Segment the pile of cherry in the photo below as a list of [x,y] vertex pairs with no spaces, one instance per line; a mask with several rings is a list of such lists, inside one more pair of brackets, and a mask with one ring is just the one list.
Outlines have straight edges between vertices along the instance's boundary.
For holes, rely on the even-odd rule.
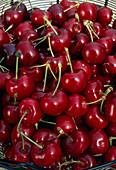
[[[49,169],[65,169],[79,170],[88,168],[103,164],[111,161],[116,160],[116,90],[115,86],[116,78],[116,21],[115,19],[112,28],[108,26],[112,20],[113,14],[112,10],[107,7],[100,7],[95,4],[87,2],[80,3],[63,0],[58,4],[53,4],[45,11],[38,8],[33,8],[33,4],[29,1],[31,9],[27,11],[26,7],[22,1],[15,2],[10,9],[5,10],[6,3],[2,11],[0,18],[0,99],[1,103],[0,110],[0,143],[2,143],[2,151],[0,155],[2,159],[14,161],[25,162],[31,163]],[[116,164],[111,167],[116,168]]]

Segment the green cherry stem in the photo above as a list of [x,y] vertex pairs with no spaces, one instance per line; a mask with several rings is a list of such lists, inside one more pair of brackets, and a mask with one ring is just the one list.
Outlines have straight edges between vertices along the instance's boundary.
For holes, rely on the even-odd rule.
[[5,58],[6,57],[2,57],[1,61],[0,59],[0,65],[2,62]]
[[112,145],[112,141],[115,140],[116,140],[116,137],[109,137],[109,142],[111,147]]
[[33,8],[30,0],[27,1],[29,2],[32,12],[35,10]]
[[25,146],[24,142],[24,138],[22,134],[21,135],[22,139],[22,143],[23,147],[22,145],[22,151],[26,150],[25,149],[25,147],[23,146]]
[[96,34],[94,30],[91,26],[92,25],[88,25],[90,29],[97,38],[98,40],[99,38],[97,34]]
[[24,0],[21,0],[17,5],[15,9],[16,12],[17,9]]
[[17,105],[17,103],[16,99],[18,95],[16,92],[14,95],[14,104]]
[[35,29],[33,30],[35,31],[40,29],[48,25],[46,24],[44,25],[42,25]]
[[17,82],[18,79],[18,66],[19,54],[17,53],[15,54],[16,58],[16,75],[15,76]]
[[79,6],[81,4],[79,3],[75,4],[77,5],[71,6],[71,7],[64,10],[63,12],[66,12],[71,9]]
[[45,38],[47,36],[42,36],[44,37],[41,37],[35,40],[31,41],[32,42],[40,41],[41,40]]
[[46,66],[46,63],[42,65],[36,65],[29,68],[31,69],[39,67],[43,67]]
[[76,12],[75,14],[75,17],[78,21],[78,25],[74,28],[77,29],[78,28],[80,21],[79,16]]
[[23,119],[28,112],[29,114],[29,111],[27,109],[21,118],[19,122],[17,127],[17,131],[19,131],[20,127],[20,125]]
[[50,50],[52,57],[54,57],[54,54],[52,50],[50,39],[51,34],[49,34],[48,39],[49,50]]
[[44,82],[43,89],[43,93],[45,90],[45,89],[47,78],[47,71],[48,73],[49,64],[46,65],[45,74]]
[[72,74],[73,72],[73,70],[71,60],[69,55],[69,51],[67,47],[65,47],[65,51],[66,53],[68,58],[71,71]]
[[13,24],[9,26],[5,31],[6,32],[8,32],[13,26]]
[[41,43],[46,40],[46,37],[45,37],[35,45],[34,48],[36,47]]
[[57,79],[51,68],[50,63],[49,65],[49,69],[52,75],[57,82]]
[[85,20],[83,23],[85,27],[86,25],[86,27],[89,32],[91,40],[92,43],[93,41],[93,36],[91,31],[89,27],[88,20]]
[[53,96],[54,96],[59,86],[61,79],[61,70],[62,64],[59,60],[58,64],[59,70],[59,77],[57,85],[52,95]]
[[54,122],[49,122],[45,120],[41,119],[38,121],[44,123],[55,125],[57,124]]
[[81,163],[82,165],[84,164],[80,161],[76,161],[72,160],[70,161],[66,161],[60,165],[55,167],[57,168],[61,167],[66,164],[68,165],[69,164],[77,163]]
[[72,118],[75,124],[77,130],[79,128],[77,126],[74,118],[73,116]]
[[4,73],[5,71],[3,70],[9,71],[7,72],[11,71],[5,67],[1,65],[0,66],[1,69]]

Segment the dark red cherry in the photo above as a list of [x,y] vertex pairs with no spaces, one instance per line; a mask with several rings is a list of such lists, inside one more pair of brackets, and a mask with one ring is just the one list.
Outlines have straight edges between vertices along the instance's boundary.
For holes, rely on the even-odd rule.
[[91,42],[86,44],[85,44],[82,49],[82,55],[85,61],[89,63],[90,64],[101,64],[104,60],[106,56],[106,52],[104,46],[103,46],[100,44],[95,42]]
[[98,128],[91,130],[89,133],[89,152],[93,154],[91,155],[100,156],[102,155],[105,154],[109,147],[109,143],[108,138],[106,134],[102,129],[96,129]]
[[62,143],[64,151],[68,154],[70,154],[75,157],[76,156],[77,156],[83,153],[88,147],[89,143],[89,139],[86,133],[80,130],[74,130],[74,131],[70,133],[70,138],[68,137],[64,138],[63,143]]
[[19,100],[26,97],[29,97],[31,95],[35,88],[34,80],[28,76],[26,75],[22,75],[18,78],[17,82],[15,77],[11,78],[8,82],[7,80],[6,88],[7,92],[12,98],[17,97],[15,98]]
[[71,117],[75,117],[73,118],[79,117],[83,115],[88,112],[89,106],[87,105],[81,105],[88,102],[87,101],[85,97],[79,94],[72,94],[68,96],[68,101],[67,106],[64,112],[65,112],[65,114]]
[[92,167],[97,166],[97,164],[96,160],[93,155],[87,152],[85,152],[73,160],[78,161],[79,161],[83,163],[84,164],[78,163],[76,163],[72,164],[72,170],[80,170],[87,169]]
[[28,162],[28,164],[31,160],[31,158],[30,153],[32,144],[30,142],[26,141],[24,143],[24,151],[23,149],[23,145],[22,141],[20,141],[18,142],[12,146],[11,153],[11,160],[13,161],[24,162]]
[[7,141],[10,137],[11,131],[11,127],[5,120],[1,119],[0,122],[0,142],[3,143]]
[[[54,33],[54,30],[49,26],[46,28],[45,35],[48,35],[48,33],[52,33],[50,34]],[[57,26],[53,26],[53,27],[57,32],[59,28]]]
[[[109,148],[105,155],[105,161],[106,163],[109,162],[116,160],[116,146],[113,146]],[[112,165],[111,167],[115,169],[116,168],[116,164]]]
[[19,2],[18,1],[14,2],[11,8],[11,9],[15,10],[16,6],[17,8],[17,11],[22,14],[23,17],[25,17],[27,10],[26,5],[24,3],[20,3],[20,5],[17,7],[18,3],[19,5]]
[[106,130],[109,136],[113,136],[116,137],[116,122],[109,122],[109,125],[108,125]]
[[10,105],[15,101],[7,94],[9,93],[5,92],[2,97],[1,100],[2,98],[2,106],[4,107],[8,105]]
[[40,106],[38,101],[34,99],[30,98],[26,98],[22,100],[19,105],[19,113],[20,119],[25,113],[26,112],[27,112],[22,121],[23,123],[28,124],[34,125],[36,123],[40,120],[42,112],[41,114],[41,111]]
[[78,70],[74,70],[74,73],[69,73],[71,72],[67,73],[64,73],[66,74],[62,75],[61,81],[61,85],[66,92],[73,93],[78,93],[82,91],[82,89],[83,91],[87,83],[87,76],[85,72],[86,71],[84,71],[80,69]]
[[7,33],[1,29],[0,30],[0,48],[1,48],[3,44],[8,43],[9,43],[9,37]]
[[55,129],[57,133],[59,133],[58,129],[61,128],[65,133],[70,134],[74,129],[75,131],[76,127],[74,120],[70,117],[66,115],[61,115],[56,118],[56,122]]
[[116,18],[113,23],[113,28],[116,29]]
[[27,40],[32,41],[38,39],[39,37],[38,33],[32,30],[25,30],[21,35],[19,41],[22,41]]
[[90,65],[92,74],[93,77],[94,75],[94,77],[100,74],[100,65],[96,64],[92,64],[94,65]]
[[89,110],[86,114],[85,117],[85,121],[88,126],[92,128],[100,128],[100,129],[104,128],[108,125],[108,121],[104,116],[100,114],[100,111],[98,106],[90,106]]
[[39,103],[41,99],[46,93],[47,92],[38,91],[34,91],[32,94],[31,98],[36,99]]
[[97,21],[103,25],[104,26],[106,26],[110,24],[111,22],[113,13],[111,9],[107,7],[101,7],[97,12]]
[[6,89],[6,85],[7,81],[14,77],[14,73],[12,72],[0,72],[0,88],[1,90],[5,90]]
[[[21,130],[24,134],[25,135],[30,138],[32,138],[33,134],[34,136],[35,130],[36,130],[34,125],[29,125],[23,124],[21,121],[20,128]],[[17,130],[17,128],[18,124],[16,124],[13,129],[11,133],[11,140],[13,144],[14,144],[21,140],[22,139],[21,135]],[[25,140],[27,140],[26,137]]]
[[41,98],[40,105],[43,112],[49,115],[56,116],[60,115],[65,109],[67,105],[67,98],[66,94],[62,91],[61,90],[57,90],[54,96],[53,95],[54,92],[53,91],[49,92]]
[[19,107],[14,105],[6,105],[8,106],[4,107],[3,112],[4,120],[5,118],[6,122],[8,122],[10,124],[14,124],[18,123],[19,119]]
[[88,20],[95,21],[97,16],[97,5],[94,4],[89,2],[83,2],[85,3],[81,3],[79,6],[77,11],[80,19],[81,21]]
[[57,26],[61,26],[66,20],[67,18],[65,13],[64,13],[62,8],[60,4],[55,4],[51,6],[48,8],[49,13],[50,12],[52,16],[52,24]]

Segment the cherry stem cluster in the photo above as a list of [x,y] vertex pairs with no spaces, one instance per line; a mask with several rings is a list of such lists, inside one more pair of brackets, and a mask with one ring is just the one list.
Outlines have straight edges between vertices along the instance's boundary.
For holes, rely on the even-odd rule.
[[13,26],[13,24],[9,26],[5,31],[6,32],[8,32]]
[[67,164],[67,165],[75,163],[79,163],[83,165],[84,164],[80,161],[71,160],[69,161],[65,160],[65,162],[58,166],[55,167],[57,168],[61,167],[66,164]]

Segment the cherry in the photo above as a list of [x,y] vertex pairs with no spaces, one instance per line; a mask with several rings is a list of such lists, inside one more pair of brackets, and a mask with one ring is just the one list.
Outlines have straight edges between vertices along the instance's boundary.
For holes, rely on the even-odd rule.
[[94,77],[100,74],[100,66],[97,64],[92,64],[94,65],[90,65],[92,74],[92,78],[94,75]]
[[10,104],[14,103],[14,100],[9,96],[7,92],[5,92],[2,97],[1,100],[2,98],[2,106],[4,107],[8,105],[12,105]]
[[[54,31],[49,25],[46,29],[45,34],[46,36],[48,33],[52,33],[50,34],[54,33]],[[57,26],[53,26],[53,27],[57,32],[59,28]]]
[[36,67],[32,69],[30,69],[30,66],[25,66],[21,67],[20,75],[21,74],[22,75],[27,75],[31,77],[36,83],[39,82],[41,82],[43,79],[43,72],[42,68],[38,67]]
[[72,18],[64,22],[63,26],[61,27],[67,29],[71,34],[72,38],[74,38],[76,34],[81,33],[82,33],[84,28],[82,22],[80,21],[79,23],[78,20],[76,18]]
[[106,56],[106,52],[104,47],[100,44],[95,42],[92,42],[85,44],[82,49],[82,55],[85,61],[89,63],[90,64],[101,64],[104,60]]
[[82,60],[75,60],[72,64],[72,66],[73,70],[77,69],[81,69],[85,71],[87,76],[87,80],[89,80],[91,77],[91,73],[92,75],[91,71],[92,73],[91,67],[88,63]]
[[[35,91],[39,92],[43,92],[43,88],[44,82],[43,81],[38,83],[37,82],[35,89]],[[49,92],[49,89],[47,85],[46,84],[44,92]]]
[[71,44],[70,49],[71,54],[76,55],[77,58],[80,54],[81,56],[81,51],[84,44],[88,43],[90,41],[88,36],[87,35],[83,33],[78,33],[80,34],[76,34],[74,38],[74,42]]
[[85,152],[79,156],[76,158],[75,157],[75,161],[79,161],[83,163],[82,164],[80,163],[74,163],[72,166],[72,170],[78,170],[87,169],[92,167],[97,166],[97,164],[96,160],[93,156],[93,155],[87,152]]
[[106,104],[105,111],[105,115],[108,121],[112,122],[116,122],[116,96],[114,96],[114,97],[106,101],[105,106]]
[[18,111],[19,107],[17,106],[11,105],[7,105],[5,108],[4,106],[3,113],[4,118],[6,121],[7,122],[10,124],[14,124],[18,123],[19,119],[19,111],[18,113],[19,109]]
[[57,31],[58,35],[55,34],[55,33],[51,35],[50,39],[51,45],[52,48],[54,52],[60,52],[64,51],[65,46],[66,47],[69,48],[71,44],[71,36],[68,30],[67,30],[63,28],[62,28]]
[[91,155],[98,156],[105,154],[109,147],[109,143],[108,138],[106,134],[102,129],[96,129],[98,128],[91,130],[89,133],[89,152],[93,154]]
[[[105,161],[106,163],[112,161],[116,160],[116,146],[113,146],[109,148],[105,155]],[[116,164],[115,164],[110,167],[115,168],[116,168]]]
[[[31,97],[32,99],[36,99],[39,103],[41,99],[46,93],[47,92],[37,91],[36,91],[34,92],[33,92]],[[55,81],[56,81],[56,80],[55,79]]]
[[[31,95],[35,88],[34,80],[29,77],[30,76],[25,75],[21,75],[17,81],[16,82],[16,78],[15,77],[11,78],[8,82],[7,80],[6,89],[8,94],[13,98],[17,97],[15,98],[18,100],[19,100],[23,98],[28,97]],[[22,92],[23,90],[23,94]]]
[[19,62],[24,65],[30,65],[34,64],[38,61],[39,57],[39,53],[37,49],[32,46],[31,42],[27,41],[20,41],[17,46],[16,48],[16,52],[19,52],[20,54],[19,58]]
[[15,10],[11,8],[12,9],[9,9],[5,10],[4,16],[4,20],[7,25],[11,25],[16,26],[22,22],[23,20],[23,15],[22,14],[17,11],[19,10]]
[[65,13],[64,13],[62,8],[60,4],[55,4],[51,6],[48,8],[49,13],[50,12],[52,16],[52,24],[57,26],[61,26],[66,20],[67,18]]
[[32,30],[25,30],[21,35],[19,41],[30,40],[28,41],[33,41],[39,38],[39,37],[38,33]]
[[67,73],[64,73],[66,74],[62,75],[61,81],[61,85],[66,92],[73,93],[78,93],[82,91],[82,89],[83,91],[87,83],[87,77],[85,71],[84,71],[80,69],[78,70],[74,70],[74,73],[69,73],[71,72]]
[[36,132],[35,133],[33,137],[33,139],[36,143],[43,142],[52,141],[57,144],[60,145],[60,140],[61,139],[57,138],[57,133],[55,131],[48,129],[40,129]]
[[86,2],[82,3],[79,5],[79,6],[77,11],[80,19],[82,21],[86,20],[95,21],[97,16],[97,5],[92,3]]
[[92,128],[100,128],[100,129],[104,128],[108,125],[108,121],[107,120],[104,116],[100,114],[100,111],[98,106],[90,106],[89,111],[86,113],[85,117],[85,121],[88,126]]
[[17,0],[15,3],[14,1],[14,3],[11,8],[11,9],[15,10],[16,6],[17,8],[17,11],[22,14],[22,15],[24,18],[27,12],[27,9],[24,3],[20,3],[21,4],[17,7],[17,6],[19,3]]
[[63,132],[67,133],[65,134],[70,134],[72,131],[76,129],[76,126],[74,120],[68,116],[64,115],[59,115],[56,119],[55,131],[58,133],[60,132],[58,131],[60,127],[61,130],[63,130]]
[[59,145],[55,143],[51,142],[47,142],[47,141],[45,142],[39,142],[39,146],[40,144],[43,148],[44,149],[40,149],[38,146],[34,145],[32,146],[31,153],[31,157],[34,163],[39,166],[43,167],[46,166],[50,166],[57,162],[60,158],[61,154],[61,149]]
[[7,141],[10,137],[11,131],[11,127],[5,120],[1,119],[0,122],[0,142],[3,143]]
[[116,29],[116,18],[113,23],[113,28]]
[[83,115],[88,112],[89,106],[87,105],[81,105],[87,102],[86,98],[83,96],[79,94],[72,94],[68,96],[68,101],[67,106],[64,112],[65,112],[65,114],[71,117],[75,117],[73,118],[79,117]]
[[3,44],[8,43],[9,43],[9,39],[8,34],[1,29],[0,30],[0,48],[1,48]]
[[[35,126],[33,125],[29,125],[23,124],[21,121],[20,128],[21,130],[26,136],[30,138],[34,135],[35,131]],[[17,130],[17,128],[18,124],[16,124],[13,129],[11,133],[11,140],[13,144],[15,144],[22,139],[21,135]],[[25,139],[26,141],[26,138]]]
[[32,14],[31,17],[31,22],[36,26],[40,26],[45,24],[45,22],[43,16],[45,15],[49,21],[52,21],[52,16],[50,12],[48,11],[41,10],[39,9],[35,9]]
[[6,89],[6,85],[7,81],[14,77],[14,73],[12,72],[0,72],[0,88],[1,90],[5,90]]
[[53,91],[49,92],[42,97],[40,103],[41,108],[43,112],[49,115],[56,116],[60,115],[65,109],[67,105],[67,98],[66,94],[62,91],[61,90],[57,90],[54,96],[51,95],[53,95]]
[[109,122],[109,125],[108,125],[106,130],[109,136],[113,136],[116,137],[116,122]]
[[41,111],[39,103],[37,100],[30,98],[26,98],[22,100],[19,105],[19,113],[20,119],[25,113],[25,117],[24,115],[22,122],[26,124],[30,124],[33,125],[39,121],[41,117]]
[[22,141],[20,141],[18,142],[12,146],[11,153],[11,160],[13,161],[24,162],[28,162],[28,164],[31,160],[31,158],[30,153],[32,144],[30,142],[26,141],[24,143],[24,150],[23,147]]
[[80,130],[74,130],[74,131],[70,133],[70,138],[68,137],[64,138],[63,143],[62,143],[64,151],[69,154],[70,154],[75,157],[76,156],[77,156],[83,153],[88,147],[89,143],[89,139],[85,132],[84,132]]
[[97,21],[103,25],[104,26],[106,26],[110,24],[111,22],[113,13],[111,9],[107,7],[101,7],[97,12]]

